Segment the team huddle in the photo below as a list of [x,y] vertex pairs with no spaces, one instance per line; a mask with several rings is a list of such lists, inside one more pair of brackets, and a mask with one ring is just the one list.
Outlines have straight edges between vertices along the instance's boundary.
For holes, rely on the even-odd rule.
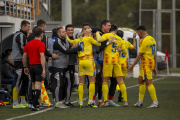
[[[133,44],[126,40],[123,40],[124,32],[118,29],[117,25],[111,23],[107,20],[102,20],[100,28],[91,28],[89,23],[84,23],[82,26],[82,32],[77,34],[75,40],[73,36],[74,26],[70,24],[66,25],[65,29],[62,27],[54,28],[52,31],[52,37],[48,39],[45,35],[46,23],[44,20],[37,20],[37,26],[30,30],[30,23],[24,19],[21,24],[21,29],[15,33],[13,40],[12,53],[16,75],[13,90],[13,108],[24,108],[28,107],[35,111],[39,110],[39,97],[41,93],[41,83],[48,75],[51,82],[51,89],[52,95],[56,108],[64,108],[75,107],[70,101],[72,89],[74,83],[75,65],[78,64],[78,69],[79,83],[78,87],[79,107],[84,108],[83,100],[84,86],[87,78],[88,82],[88,106],[94,108],[98,107],[121,106],[113,102],[113,98],[117,87],[120,90],[119,95],[119,101],[123,103],[122,107],[127,107],[128,105],[127,93],[125,83],[125,76],[127,76],[127,72],[132,70],[139,60],[141,59],[140,71],[138,83],[139,83],[139,101],[133,106],[138,107],[143,107],[143,100],[147,86],[149,92],[153,102],[148,108],[160,107],[159,106],[156,95],[156,91],[152,83],[153,75],[157,75],[156,68],[156,42],[153,37],[148,35],[144,26],[139,26],[133,36]],[[128,66],[127,62],[127,55],[128,49],[136,49],[136,34],[140,37],[139,52],[133,64]],[[97,94],[98,96],[98,106],[96,106],[95,101]],[[21,98],[21,103],[18,102],[18,93]],[[110,88],[108,85],[109,79],[111,82]],[[29,99],[25,100],[25,95]],[[49,70],[47,75],[47,69]]]

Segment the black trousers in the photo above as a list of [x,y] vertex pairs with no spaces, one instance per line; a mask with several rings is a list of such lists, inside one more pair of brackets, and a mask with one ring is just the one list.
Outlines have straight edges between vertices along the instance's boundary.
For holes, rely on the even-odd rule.
[[52,75],[53,78],[51,84],[53,96],[55,96],[55,98],[56,102],[61,101],[64,99],[66,99],[66,102],[70,102],[71,90],[71,85],[72,87],[71,83],[69,69],[67,68],[56,68],[54,67],[52,71],[53,72]]
[[14,61],[15,71],[15,77],[13,85],[13,88],[16,87],[18,92],[20,96],[27,96],[28,94],[28,87],[29,77],[28,76],[24,74],[24,70],[22,61]]
[[96,63],[99,64],[101,69],[100,70],[96,75],[95,84],[95,95],[96,97],[98,93],[98,99],[102,99],[102,70],[103,64],[101,63]]

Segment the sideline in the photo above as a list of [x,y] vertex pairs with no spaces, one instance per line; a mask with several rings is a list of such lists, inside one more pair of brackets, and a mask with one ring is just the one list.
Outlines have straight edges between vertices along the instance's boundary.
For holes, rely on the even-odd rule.
[[[49,110],[55,109],[53,108],[55,107],[50,107],[52,108],[49,108],[39,111],[32,113],[24,115],[11,118],[5,120],[12,120],[25,117],[28,116],[36,115],[37,114],[45,112]],[[158,78],[153,80],[153,82],[161,80],[165,78],[166,77],[161,77],[163,78]],[[137,85],[130,86],[125,89],[128,89],[139,86],[139,84],[135,84]],[[72,103],[76,103],[78,101],[72,101],[74,102],[70,102]],[[84,98],[83,101],[87,99],[85,98]],[[77,93],[76,92],[76,94],[77,94]]]

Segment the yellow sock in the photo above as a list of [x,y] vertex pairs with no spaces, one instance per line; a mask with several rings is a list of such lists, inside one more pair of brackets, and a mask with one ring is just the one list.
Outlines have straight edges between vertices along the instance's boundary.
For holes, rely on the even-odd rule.
[[157,101],[156,92],[155,88],[153,84],[149,84],[151,85],[148,85],[148,90],[150,94],[151,98],[153,101]]
[[90,82],[89,85],[89,100],[93,100],[93,98],[95,91],[95,82]]
[[104,102],[108,100],[107,98],[108,94],[108,83],[107,82],[103,82],[102,85],[102,90],[104,101]]
[[146,88],[145,84],[139,84],[139,100],[143,101],[146,89]]
[[17,88],[15,86],[13,89],[13,100],[18,100],[18,95]]
[[83,102],[83,95],[84,89],[83,91],[84,84],[83,83],[79,83],[78,92],[79,98],[79,102]]
[[119,91],[120,89],[119,84],[117,84],[116,87],[116,91]]
[[127,101],[127,94],[126,87],[124,83],[125,82],[120,82],[122,83],[119,83],[120,88],[123,98],[123,102]]
[[25,100],[25,96],[21,96],[21,100],[23,97]]

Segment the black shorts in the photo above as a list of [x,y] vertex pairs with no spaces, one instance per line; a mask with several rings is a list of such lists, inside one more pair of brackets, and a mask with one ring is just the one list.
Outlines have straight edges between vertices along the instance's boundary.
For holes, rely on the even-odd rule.
[[43,69],[41,65],[41,64],[37,65],[29,65],[29,72],[31,77],[31,81],[33,82],[37,81],[40,82],[44,79],[41,77],[42,71],[43,73]]

